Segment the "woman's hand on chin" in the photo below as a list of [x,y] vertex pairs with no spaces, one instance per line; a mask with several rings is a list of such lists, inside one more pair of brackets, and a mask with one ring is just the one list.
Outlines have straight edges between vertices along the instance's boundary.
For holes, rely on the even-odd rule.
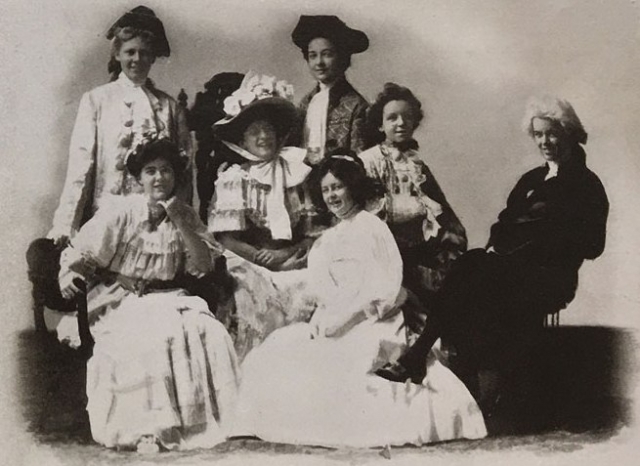
[[171,216],[171,212],[175,214],[178,209],[177,208],[176,201],[177,197],[173,196],[168,199],[164,200],[158,200],[157,203],[159,205],[166,211],[169,216]]
[[190,213],[188,205],[180,201],[175,195],[165,201],[158,201],[158,205],[162,207],[173,222],[180,227],[190,229],[195,231],[198,228],[194,218]]

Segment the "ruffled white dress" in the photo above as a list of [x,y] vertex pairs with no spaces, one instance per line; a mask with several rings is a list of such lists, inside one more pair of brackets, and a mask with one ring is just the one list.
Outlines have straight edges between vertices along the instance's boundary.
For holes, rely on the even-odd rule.
[[[223,325],[209,312],[206,302],[179,289],[148,293],[140,297],[116,283],[109,285],[100,282],[88,292],[88,307],[95,347],[87,366],[87,408],[94,440],[108,447],[133,447],[143,436],[154,435],[167,448],[210,447],[226,439],[237,396],[239,369],[232,342]],[[104,207],[83,227],[63,254],[61,261],[61,275],[80,271],[86,274],[96,266],[134,279],[151,280],[172,280],[177,273],[191,268],[182,237],[176,226],[167,218],[155,228],[150,226],[147,203],[144,195],[131,195],[126,198],[114,199],[108,207]],[[184,204],[183,209],[197,228],[205,230],[196,213]]]
[[323,322],[322,315],[350,314],[359,309],[371,309],[370,318],[358,324],[341,337],[311,338],[311,324],[299,323],[275,331],[245,358],[237,414],[232,434],[236,436],[255,436],[268,441],[309,445],[365,447],[427,443],[462,438],[480,438],[486,435],[486,428],[478,406],[462,382],[432,355],[429,359],[427,376],[422,385],[393,383],[372,375],[372,371],[398,355],[405,343],[402,316],[394,307],[401,287],[402,265],[397,246],[387,226],[373,214],[363,211],[331,228],[314,244],[309,257],[308,278],[320,303],[314,321]]

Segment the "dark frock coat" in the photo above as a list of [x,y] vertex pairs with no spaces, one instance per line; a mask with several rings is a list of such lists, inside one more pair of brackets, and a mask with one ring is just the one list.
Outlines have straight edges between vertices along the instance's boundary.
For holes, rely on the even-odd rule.
[[[584,150],[576,145],[569,161],[560,166],[557,176],[544,180],[549,170],[547,165],[533,169],[522,176],[508,197],[507,205],[492,228],[487,249],[470,250],[456,261],[438,293],[433,323],[438,329],[438,334],[455,345],[460,356],[476,368],[514,368],[530,348],[542,326],[543,316],[562,310],[574,298],[578,282],[578,270],[585,259],[596,259],[604,250],[609,204],[603,185],[597,176],[586,167]],[[405,366],[415,366],[433,342],[427,338],[423,344],[418,343],[403,357]]]

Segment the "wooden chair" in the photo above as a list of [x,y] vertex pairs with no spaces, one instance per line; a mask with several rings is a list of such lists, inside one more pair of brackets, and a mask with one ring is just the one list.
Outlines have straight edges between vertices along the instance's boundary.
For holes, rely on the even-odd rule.
[[547,328],[551,327],[552,328],[558,327],[560,322],[559,318],[560,312],[561,311],[559,311],[545,315],[543,322],[543,327]]
[[193,106],[187,110],[187,97],[183,89],[177,99],[187,112],[187,122],[190,130],[194,131],[198,146],[195,156],[196,172],[196,184],[199,201],[199,214],[203,222],[207,223],[209,206],[212,197],[219,167],[225,162],[234,162],[228,153],[230,152],[214,134],[212,128],[213,124],[224,117],[224,99],[233,93],[240,85],[244,77],[242,73],[228,72],[215,74],[204,86],[205,91],[197,93]]
[[60,255],[64,247],[56,245],[51,239],[41,238],[32,242],[27,251],[26,256],[28,267],[28,277],[32,284],[32,309],[36,331],[40,334],[48,334],[44,316],[45,307],[65,313],[76,312],[77,316],[79,334],[81,341],[81,351],[89,356],[94,343],[90,332],[88,319],[86,295],[86,284],[81,280],[77,279],[75,283],[83,292],[71,300],[64,299],[61,294],[58,281]]
[[[188,110],[188,96],[182,88],[178,96],[178,102],[185,109],[189,129],[195,132],[198,143],[198,150],[196,154],[197,187],[200,204],[199,212],[202,219],[207,222],[209,203],[213,193],[217,170],[224,161],[224,157],[211,157],[215,153],[221,154],[221,142],[214,137],[211,127],[215,122],[224,117],[224,99],[239,87],[244,75],[239,73],[220,73],[215,75],[204,85],[206,91],[197,93],[194,106]],[[40,334],[48,334],[44,317],[45,307],[62,312],[77,312],[78,326],[82,350],[90,354],[94,342],[89,329],[86,296],[86,284],[83,282],[75,283],[85,291],[73,300],[65,300],[60,293],[58,279],[60,254],[65,247],[56,245],[50,238],[39,238],[32,242],[27,250],[28,276],[32,284],[32,310],[36,331]],[[217,277],[226,279],[226,265],[218,260],[215,273]],[[225,295],[223,302],[228,303],[231,298]],[[223,281],[225,287],[233,286]],[[86,214],[84,220],[89,219]]]

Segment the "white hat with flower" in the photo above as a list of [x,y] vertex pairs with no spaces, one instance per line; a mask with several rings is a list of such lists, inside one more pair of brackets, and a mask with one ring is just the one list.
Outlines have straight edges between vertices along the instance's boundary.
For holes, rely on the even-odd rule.
[[268,75],[262,75],[249,71],[245,76],[239,88],[224,100],[225,117],[214,124],[214,130],[217,136],[223,140],[235,143],[239,142],[247,126],[252,122],[258,119],[265,119],[273,124],[280,140],[284,138],[296,122],[297,118],[297,111],[293,103],[294,93],[293,86],[287,82]]

